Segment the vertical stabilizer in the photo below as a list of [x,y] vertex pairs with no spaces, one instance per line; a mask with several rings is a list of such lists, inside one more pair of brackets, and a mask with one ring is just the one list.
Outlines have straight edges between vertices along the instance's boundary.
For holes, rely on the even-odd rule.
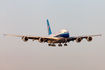
[[47,25],[48,31],[48,35],[52,34],[50,26],[48,19],[47,20]]

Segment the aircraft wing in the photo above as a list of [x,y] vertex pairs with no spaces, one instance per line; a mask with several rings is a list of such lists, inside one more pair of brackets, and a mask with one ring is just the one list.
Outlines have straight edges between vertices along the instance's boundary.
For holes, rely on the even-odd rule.
[[[15,37],[21,37],[24,42],[28,41],[28,39],[30,39],[34,41],[34,40],[39,40],[39,42],[48,42],[49,41],[59,40],[59,39],[62,39],[63,41],[60,42],[64,43],[65,38],[57,38],[57,37],[24,36],[24,35],[11,35],[11,34],[4,34],[5,36],[15,36]],[[76,36],[75,37],[69,37],[69,38],[66,38],[66,40],[68,42],[76,40],[78,43],[81,42],[82,39],[87,39],[88,41],[91,41],[92,40],[92,37],[95,37],[95,36],[101,36],[101,34],[98,35]],[[63,39],[64,39],[64,40]],[[58,43],[59,43],[59,42]]]
[[[28,41],[28,40],[25,41],[25,38],[32,39],[34,41],[35,40],[39,40],[40,38],[44,40],[44,42],[48,42],[47,41],[52,39],[52,38],[53,37],[46,37],[34,36],[30,36],[18,35],[6,34],[3,35],[6,36],[10,36],[21,37],[23,39],[24,38],[23,42],[24,40],[25,42]],[[57,38],[53,38],[54,39],[55,39]]]
[[67,40],[68,42],[76,40],[78,38],[83,39],[87,39],[88,37],[92,37],[90,38],[97,36],[101,36],[101,34],[97,34],[99,35],[91,35],[83,36],[79,36],[69,37]]
[[5,36],[11,36],[20,37],[24,37],[21,35],[16,35],[6,34],[2,34]]

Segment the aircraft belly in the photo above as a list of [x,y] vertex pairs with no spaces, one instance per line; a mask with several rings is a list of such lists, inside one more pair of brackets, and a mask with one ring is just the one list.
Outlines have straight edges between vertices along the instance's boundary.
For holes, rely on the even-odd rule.
[[65,41],[64,37],[63,39],[60,39],[55,42],[56,43],[64,43]]
[[64,43],[65,42],[65,38],[63,38],[59,39],[49,40],[48,43]]

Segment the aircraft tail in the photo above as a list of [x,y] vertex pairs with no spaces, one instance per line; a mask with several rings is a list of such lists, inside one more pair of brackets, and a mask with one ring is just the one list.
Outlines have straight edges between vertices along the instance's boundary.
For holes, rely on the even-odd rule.
[[52,34],[50,26],[48,19],[47,20],[47,25],[48,31],[48,35]]

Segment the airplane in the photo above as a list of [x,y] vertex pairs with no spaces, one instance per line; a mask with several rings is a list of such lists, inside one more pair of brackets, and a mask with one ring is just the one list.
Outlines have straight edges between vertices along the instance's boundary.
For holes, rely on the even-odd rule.
[[30,38],[32,41],[37,40],[41,43],[46,43],[44,42],[48,43],[48,46],[57,46],[54,44],[58,44],[59,47],[63,46],[61,45],[64,44],[64,46],[68,46],[67,45],[68,42],[76,40],[77,43],[80,43],[83,39],[87,39],[88,42],[92,41],[93,38],[91,37],[100,36],[101,36],[101,34],[95,35],[79,36],[71,37],[68,30],[67,29],[63,29],[57,32],[53,33],[51,32],[50,23],[49,25],[49,21],[47,18],[47,24],[48,32],[48,36],[47,37],[33,36],[19,35],[3,34],[6,36],[10,36],[21,37],[24,42],[27,42]]

